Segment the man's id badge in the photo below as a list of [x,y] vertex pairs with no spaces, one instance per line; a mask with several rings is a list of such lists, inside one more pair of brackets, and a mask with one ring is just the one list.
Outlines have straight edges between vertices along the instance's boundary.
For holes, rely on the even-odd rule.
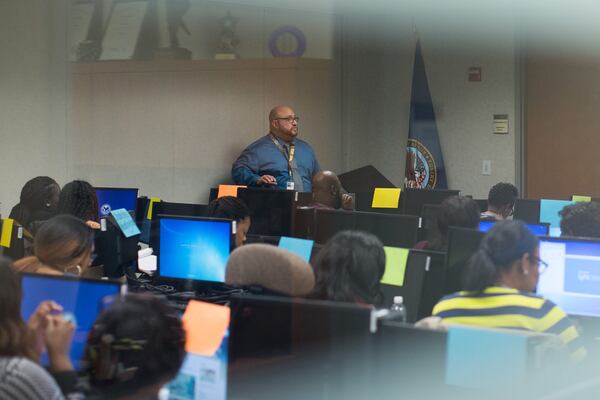
[[295,186],[293,181],[288,181],[287,184],[287,190],[294,190],[294,186]]

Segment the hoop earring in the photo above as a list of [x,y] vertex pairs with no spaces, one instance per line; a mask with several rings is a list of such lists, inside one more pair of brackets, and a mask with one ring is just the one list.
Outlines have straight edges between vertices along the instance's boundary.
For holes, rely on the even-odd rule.
[[82,271],[82,269],[80,265],[77,265],[73,267],[67,267],[64,272],[67,273],[69,273],[69,271],[71,268],[75,268],[77,271],[76,275],[79,276],[81,275]]

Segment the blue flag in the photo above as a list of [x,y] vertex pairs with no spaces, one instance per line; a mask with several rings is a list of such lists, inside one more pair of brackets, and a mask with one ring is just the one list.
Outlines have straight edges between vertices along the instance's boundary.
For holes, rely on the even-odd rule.
[[440,144],[434,111],[421,50],[420,42],[418,41],[416,46],[413,73],[411,100],[409,122],[409,130],[406,154],[405,187],[414,188],[441,189],[447,189],[447,181],[442,152]]

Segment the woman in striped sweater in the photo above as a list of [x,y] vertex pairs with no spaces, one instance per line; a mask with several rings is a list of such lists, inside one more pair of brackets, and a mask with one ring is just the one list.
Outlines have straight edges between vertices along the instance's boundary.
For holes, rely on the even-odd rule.
[[539,258],[539,241],[529,230],[525,224],[519,221],[504,221],[496,224],[483,239],[479,249],[469,261],[463,277],[463,291],[445,297],[434,307],[433,315],[440,318],[444,324],[456,324],[471,325],[483,327],[520,329],[555,334],[568,346],[574,359],[584,358],[586,353],[575,327],[564,312],[552,302],[534,294],[540,272],[548,265]]

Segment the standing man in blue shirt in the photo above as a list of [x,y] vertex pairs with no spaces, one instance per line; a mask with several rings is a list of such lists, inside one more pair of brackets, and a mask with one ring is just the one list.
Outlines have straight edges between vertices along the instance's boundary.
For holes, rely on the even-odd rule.
[[269,112],[269,133],[248,146],[241,154],[232,166],[232,177],[236,184],[251,186],[276,186],[283,189],[295,190],[299,192],[312,192],[312,177],[320,168],[313,150],[309,144],[297,138],[298,132],[298,123],[299,119],[294,110],[287,106],[277,106]]

